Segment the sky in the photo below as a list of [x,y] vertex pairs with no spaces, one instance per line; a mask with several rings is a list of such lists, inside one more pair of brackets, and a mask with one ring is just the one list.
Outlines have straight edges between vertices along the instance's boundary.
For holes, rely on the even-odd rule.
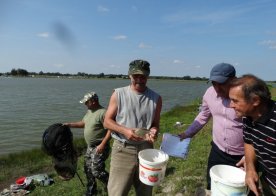
[[129,63],[135,59],[143,59],[149,61],[152,76],[173,76],[209,77],[210,70],[215,65],[222,62],[234,64],[238,76],[251,73],[265,80],[276,80],[276,0],[270,0],[121,0],[4,0],[0,0],[0,73],[9,72],[13,69],[25,69],[29,72],[55,72],[75,74],[82,72],[90,74],[127,74]]

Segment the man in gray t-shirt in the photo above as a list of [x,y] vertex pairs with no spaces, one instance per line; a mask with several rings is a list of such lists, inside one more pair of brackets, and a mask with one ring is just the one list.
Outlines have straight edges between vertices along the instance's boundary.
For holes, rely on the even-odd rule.
[[[162,97],[147,87],[147,80],[150,72],[149,63],[143,60],[135,60],[130,63],[128,72],[131,82],[129,86],[115,89],[110,99],[109,106],[107,110],[104,122],[104,126],[112,131],[112,136],[114,140],[111,156],[110,173],[108,184],[108,194],[114,196],[127,196],[133,184],[137,195],[144,195],[142,196],[152,195],[152,187],[142,183],[139,179],[138,154],[141,149],[153,148],[153,143],[156,139],[158,134],[159,128],[160,115],[162,106]],[[136,132],[141,130],[145,130],[145,137]]]

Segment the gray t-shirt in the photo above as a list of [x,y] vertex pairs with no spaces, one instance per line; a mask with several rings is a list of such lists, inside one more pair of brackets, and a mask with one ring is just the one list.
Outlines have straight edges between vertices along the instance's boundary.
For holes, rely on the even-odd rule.
[[[157,103],[159,98],[159,94],[148,88],[147,88],[145,92],[141,93],[136,92],[131,89],[129,85],[125,87],[115,89],[115,91],[117,98],[118,110],[117,108],[116,122],[121,125],[125,126],[129,128],[143,128],[150,129],[152,125],[155,115]],[[112,132],[112,137],[121,141],[133,144],[138,144],[143,142],[139,142],[131,141],[127,140],[124,135],[117,132]]]

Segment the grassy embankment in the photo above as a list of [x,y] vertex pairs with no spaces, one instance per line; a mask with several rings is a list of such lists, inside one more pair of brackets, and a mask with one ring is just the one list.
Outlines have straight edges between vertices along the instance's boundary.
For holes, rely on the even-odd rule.
[[[47,156],[39,149],[35,149],[33,150],[4,156],[0,158],[0,191],[4,188],[8,188],[11,183],[14,183],[17,178],[21,176],[28,176],[45,172],[53,178],[55,182],[53,185],[46,187],[37,187],[32,191],[31,195],[81,195],[86,191],[79,180],[76,175],[71,181],[61,181],[58,177],[53,169],[51,159]],[[206,128],[202,131],[191,141],[188,157],[186,160],[171,157],[167,166],[166,176],[161,186],[154,187],[154,191],[155,195],[166,195],[169,193],[175,193],[180,192],[185,193],[188,195],[196,190],[196,187],[204,187],[205,179],[206,162],[209,150],[209,143],[211,138],[209,132],[210,128]],[[188,106],[178,106],[168,112],[163,114],[161,118],[161,132],[179,133],[187,127],[185,124],[181,129],[176,129],[174,126],[175,122],[179,121],[187,124],[191,123],[197,112],[199,100]],[[86,181],[83,169],[83,156],[80,156],[78,163],[78,173],[84,182]],[[77,146],[79,152],[84,152],[85,146],[83,139],[75,140],[75,146]],[[160,136],[154,147],[159,148],[162,139]],[[105,195],[102,191],[101,182],[99,182],[100,190],[100,195]],[[107,167],[109,167],[109,160],[107,160]],[[134,193],[132,189],[131,193]]]
[[[189,153],[186,160],[178,158],[170,157],[166,172],[166,177],[160,186],[154,187],[154,195],[173,195],[180,193],[179,195],[194,195],[197,189],[205,187],[205,179],[207,159],[210,148],[210,143],[211,139],[210,128],[211,124],[207,124],[191,141],[189,149]],[[61,181],[57,176],[53,169],[51,159],[47,156],[39,149],[35,149],[33,150],[24,152],[0,157],[0,192],[4,188],[8,188],[11,183],[14,183],[17,178],[21,176],[28,176],[40,173],[46,173],[54,179],[55,183],[50,186],[44,187],[37,186],[31,193],[31,195],[52,195],[67,196],[69,195],[76,196],[85,194],[85,189],[79,180],[76,175],[71,181]],[[170,111],[162,115],[160,124],[161,128],[161,133],[167,132],[174,133],[179,133],[189,125],[185,125],[179,129],[174,127],[175,122],[179,121],[188,124],[192,122],[198,111],[199,100],[197,100],[190,105],[186,106],[177,106]],[[85,177],[83,169],[83,156],[81,155],[78,162],[78,173],[85,184]],[[76,139],[75,145],[80,153],[84,152],[85,146],[83,139]],[[100,181],[99,184],[99,195],[107,195],[104,193]],[[272,88],[271,90],[274,101],[276,98],[276,88]],[[161,141],[161,136],[156,143],[154,148],[159,148]],[[130,195],[135,195],[133,190],[131,190]],[[107,161],[107,168],[109,168],[109,158]]]

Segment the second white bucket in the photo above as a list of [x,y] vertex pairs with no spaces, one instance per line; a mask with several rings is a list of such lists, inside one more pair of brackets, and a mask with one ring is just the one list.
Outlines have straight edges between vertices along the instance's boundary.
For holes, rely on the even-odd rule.
[[154,149],[147,149],[140,151],[138,155],[139,161],[139,178],[141,182],[150,186],[159,185],[163,179],[165,175],[166,167],[168,162],[169,156],[164,152],[160,150]]
[[247,195],[249,190],[245,184],[245,172],[239,168],[227,165],[215,165],[210,169],[211,185],[211,195],[214,196],[245,196]]

